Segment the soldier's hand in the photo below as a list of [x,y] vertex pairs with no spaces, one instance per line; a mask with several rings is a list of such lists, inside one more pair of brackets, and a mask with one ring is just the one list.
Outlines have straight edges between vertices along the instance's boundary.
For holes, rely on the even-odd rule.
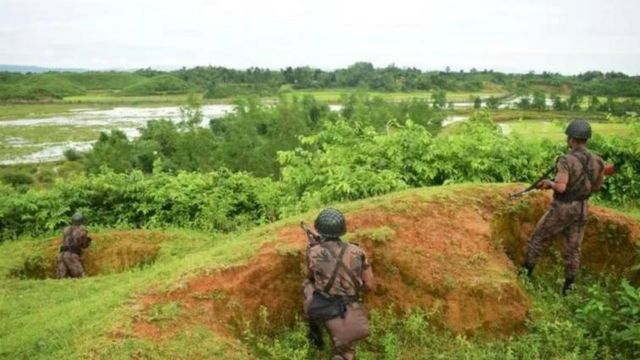
[[546,179],[541,181],[537,184],[537,188],[540,189],[544,190],[553,188],[553,182],[550,180]]
[[616,173],[616,169],[614,164],[606,164],[603,171],[605,176],[610,176],[615,174]]

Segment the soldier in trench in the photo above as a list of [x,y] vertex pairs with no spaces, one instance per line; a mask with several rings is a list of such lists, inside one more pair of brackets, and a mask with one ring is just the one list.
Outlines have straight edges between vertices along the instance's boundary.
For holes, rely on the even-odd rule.
[[561,294],[566,295],[571,289],[574,283],[580,266],[581,246],[585,231],[588,211],[587,204],[591,194],[600,190],[603,182],[605,166],[602,159],[588,150],[586,144],[591,137],[592,133],[590,125],[586,120],[576,119],[570,123],[565,132],[569,149],[567,154],[558,158],[556,165],[556,174],[554,180],[544,180],[537,184],[539,189],[553,189],[553,201],[551,207],[538,222],[527,243],[525,259],[523,266],[530,278],[541,253],[549,246],[552,239],[558,234],[562,234],[564,238],[564,252],[565,280]]
[[56,273],[58,279],[69,277],[76,278],[84,276],[84,270],[82,260],[82,252],[90,245],[92,240],[84,226],[84,217],[79,213],[75,213],[71,219],[71,225],[64,229],[62,244],[57,258]]
[[339,238],[346,233],[346,222],[342,213],[334,209],[324,209],[315,220],[317,239],[309,244],[307,251],[307,276],[303,284],[305,314],[310,318],[312,337],[316,346],[321,347],[321,334],[316,333],[323,326],[329,331],[333,344],[333,360],[351,360],[355,358],[354,342],[369,335],[369,326],[367,316],[362,304],[361,294],[365,291],[371,291],[374,285],[372,269],[362,248],[356,245],[344,242]]

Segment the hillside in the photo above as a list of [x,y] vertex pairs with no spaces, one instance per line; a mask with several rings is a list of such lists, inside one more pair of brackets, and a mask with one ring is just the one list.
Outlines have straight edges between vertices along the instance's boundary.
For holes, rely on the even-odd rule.
[[[52,276],[57,238],[0,243],[0,310],[3,320],[0,330],[0,357],[54,358],[72,356],[98,358],[236,358],[277,357],[306,358],[309,348],[291,349],[289,344],[304,344],[300,305],[300,284],[303,274],[305,239],[297,224],[302,220],[312,222],[317,210],[246,232],[218,235],[173,230],[95,231],[95,240],[86,257],[88,278],[74,281],[45,279]],[[516,356],[531,350],[517,344],[545,344],[535,322],[548,315],[539,313],[541,305],[558,299],[518,278],[517,269],[528,233],[549,203],[549,197],[539,192],[515,201],[506,198],[516,185],[459,185],[410,190],[356,202],[334,205],[346,213],[349,230],[348,240],[362,245],[369,255],[379,286],[365,301],[372,312],[375,332],[363,351],[363,358],[377,358],[391,351],[378,342],[388,338],[383,329],[394,324],[388,317],[406,318],[411,342],[396,350],[401,357],[433,341],[457,346],[437,345],[451,356],[461,356],[466,339],[480,339],[467,344],[489,357],[514,343]],[[625,276],[637,283],[640,279],[631,267],[638,262],[640,227],[635,220],[612,210],[593,206],[583,247],[586,279],[614,274]],[[557,252],[561,243],[557,241],[551,255],[546,255],[540,269],[551,277],[558,276]],[[571,347],[572,338],[567,336],[567,343],[548,350],[561,354],[583,350]],[[586,280],[581,278],[577,287],[586,287]],[[566,330],[559,324],[555,330],[559,334]]]

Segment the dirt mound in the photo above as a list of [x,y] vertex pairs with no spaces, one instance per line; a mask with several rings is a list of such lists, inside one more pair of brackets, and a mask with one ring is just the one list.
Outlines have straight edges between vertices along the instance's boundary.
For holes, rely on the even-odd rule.
[[[515,263],[519,265],[527,235],[548,204],[548,198],[543,195],[534,195],[518,201],[509,201],[505,196],[512,188],[481,187],[473,189],[459,189],[455,194],[425,199],[415,194],[403,195],[381,205],[372,205],[346,214],[350,233],[347,239],[364,247],[371,261],[378,285],[376,291],[365,298],[369,309],[393,308],[399,313],[418,307],[428,312],[436,324],[460,334],[507,335],[522,331],[531,301],[518,282]],[[280,228],[275,233],[275,241],[265,244],[247,264],[210,272],[191,278],[186,285],[175,291],[150,294],[141,298],[142,309],[133,326],[137,336],[156,339],[167,338],[187,327],[203,325],[218,333],[237,336],[248,327],[266,333],[291,325],[301,316],[301,282],[304,276],[304,255],[306,240],[296,224]],[[586,265],[597,270],[627,269],[632,262],[634,241],[639,233],[637,224],[628,218],[603,209],[593,208],[584,248]],[[158,310],[166,307],[177,308],[181,315],[156,322]],[[592,250],[603,241],[607,244],[607,251]]]
[[[162,242],[167,237],[163,233],[152,231],[137,230],[133,231],[116,231],[105,233],[91,234],[93,244],[83,253],[83,262],[86,275],[91,276],[113,273],[118,273],[133,268],[145,266],[154,262]],[[9,276],[28,279],[36,279],[55,278],[56,259],[61,243],[61,238],[53,238],[46,242],[39,253],[25,257],[22,265],[10,271]]]
[[[598,273],[608,273],[627,277],[636,283],[640,283],[640,273],[632,269],[634,265],[640,263],[640,256],[638,250],[640,246],[640,228],[636,220],[612,210],[596,206],[590,206],[589,210],[587,227],[582,245],[582,267]],[[541,216],[550,208],[551,196],[547,193],[538,192],[530,195],[520,201],[511,203],[501,207],[494,217],[492,226],[494,233],[493,237],[504,247],[505,252],[514,263],[518,264],[522,263],[527,240]],[[540,268],[552,266],[561,266],[554,256],[547,254],[542,256],[540,263]],[[547,252],[562,252],[562,238],[560,234]]]

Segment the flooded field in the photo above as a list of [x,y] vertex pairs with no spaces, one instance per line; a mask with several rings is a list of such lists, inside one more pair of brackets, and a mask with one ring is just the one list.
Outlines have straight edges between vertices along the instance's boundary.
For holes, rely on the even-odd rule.
[[[180,109],[176,106],[147,108],[135,107],[120,107],[104,110],[85,108],[74,109],[71,115],[42,118],[30,118],[0,121],[0,164],[4,165],[53,161],[61,159],[66,149],[74,149],[84,151],[90,149],[100,132],[115,129],[121,130],[131,139],[140,135],[139,129],[149,121],[155,119],[168,119],[178,123],[181,119]],[[208,126],[209,120],[223,116],[233,110],[233,105],[208,105],[202,107],[203,117],[202,126]]]

